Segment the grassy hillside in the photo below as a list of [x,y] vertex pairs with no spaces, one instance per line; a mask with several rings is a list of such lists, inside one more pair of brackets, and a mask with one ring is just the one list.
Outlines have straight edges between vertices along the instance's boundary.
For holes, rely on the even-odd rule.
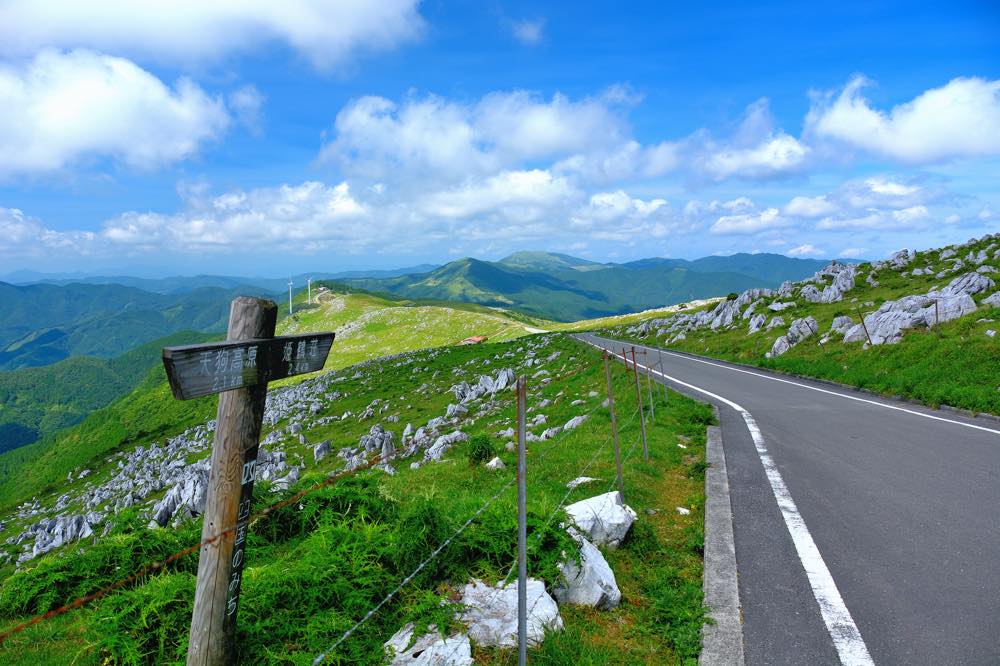
[[[686,339],[675,339],[675,333],[659,333],[667,325],[662,315],[605,320],[590,327],[612,335],[785,372],[828,379],[887,394],[912,398],[933,406],[944,404],[980,412],[1000,413],[1000,339],[986,334],[1000,329],[1000,309],[981,304],[986,297],[1000,289],[1000,262],[997,239],[988,237],[964,246],[921,252],[903,268],[884,267],[874,272],[877,288],[866,282],[873,269],[872,264],[861,264],[855,287],[839,303],[810,303],[800,296],[765,298],[755,311],[782,316],[786,325],[749,334],[747,320],[738,317],[734,326],[711,330],[707,328],[686,332]],[[933,326],[908,329],[899,343],[868,347],[862,342],[844,343],[842,335],[828,333],[835,316],[850,316],[855,324],[887,302],[941,288],[957,277],[982,266],[984,276],[994,281],[995,287],[974,296],[979,308],[972,314]],[[779,336],[784,335],[792,321],[811,316],[817,321],[819,333],[807,338],[784,354],[770,359],[766,356]],[[942,252],[965,259],[970,251],[976,255],[985,250],[988,258],[981,265],[969,262],[956,272],[952,268],[955,257],[942,258]],[[766,306],[774,301],[793,302],[795,306],[777,313],[767,311]],[[913,269],[929,269],[929,274],[913,275]],[[635,325],[645,320],[650,324],[645,327]]]
[[522,316],[473,304],[421,301],[397,300],[366,293],[347,294],[336,291],[318,292],[315,303],[307,305],[305,293],[296,294],[294,316],[282,318],[278,328],[278,334],[292,334],[309,331],[333,330],[337,332],[336,342],[327,361],[326,369],[335,369],[373,358],[408,351],[455,344],[468,337],[483,336],[494,342],[513,339],[539,330],[549,323]]
[[[470,463],[471,443],[458,445],[442,461],[411,470],[408,459],[394,463],[396,475],[366,470],[252,523],[241,601],[238,640],[241,664],[305,664],[339,637],[510,480],[515,460],[494,434],[513,424],[513,394],[508,390],[462,428],[470,435],[483,434],[508,468],[494,473]],[[334,454],[313,463],[311,444],[328,438],[334,450],[354,443],[378,421],[398,435],[405,423],[423,424],[455,400],[449,385],[520,363],[530,351],[539,361],[529,372],[546,371],[549,383],[531,380],[528,404],[555,425],[586,414],[583,426],[529,447],[529,573],[553,585],[560,553],[574,549],[553,518],[562,500],[572,502],[607,490],[614,468],[607,411],[601,407],[603,368],[595,351],[558,335],[415,353],[386,362],[347,367],[336,379],[337,397],[325,400],[316,418],[361,412],[375,399],[383,400],[387,411],[368,419],[353,417],[305,429],[306,444],[286,436],[279,441],[290,460],[302,459],[307,468],[300,483],[284,493],[271,493],[263,482],[255,490],[256,510],[322,480],[343,462]],[[555,664],[603,663],[678,664],[696,663],[703,615],[701,607],[704,429],[712,417],[708,408],[673,393],[667,404],[657,395],[656,420],[649,424],[651,463],[640,461],[635,399],[630,376],[617,365],[613,369],[624,461],[626,500],[640,515],[622,549],[606,553],[623,594],[623,605],[609,613],[561,606],[565,629],[531,651],[533,662]],[[0,658],[11,664],[175,663],[184,659],[197,559],[188,555],[158,574],[145,576],[85,608],[35,626],[0,645]],[[508,489],[407,586],[335,651],[328,663],[382,664],[381,643],[405,623],[450,625],[454,589],[476,576],[491,582],[504,578],[516,554],[515,495]],[[74,544],[32,562],[20,572],[0,568],[0,616],[3,628],[113,581],[147,561],[157,560],[198,540],[199,523],[193,520],[176,529],[145,529],[146,517],[124,514],[112,533],[94,544]],[[50,470],[48,487],[15,486],[46,501],[69,488],[64,471],[74,465],[94,470],[81,486],[106,477],[115,467],[108,454],[161,440],[214,413],[215,399],[174,402],[156,373],[126,399],[74,429],[76,437],[41,456],[31,472]],[[476,664],[511,664],[517,658],[510,650],[475,649]],[[342,311],[354,308],[377,313],[385,304],[366,296],[366,303],[345,300]],[[583,472],[603,480],[566,493],[565,483]],[[676,506],[690,507],[690,516],[675,511]]]
[[541,253],[518,253],[499,262],[460,259],[429,273],[388,279],[348,280],[349,284],[369,290],[386,292],[405,298],[434,299],[469,302],[515,309],[535,316],[565,322],[629,312],[715,296],[756,286],[776,286],[781,280],[760,278],[731,271],[698,270],[676,265],[673,260],[652,260],[631,265],[600,265],[566,256]]
[[159,363],[163,346],[196,343],[210,338],[206,333],[182,332],[140,346],[116,358],[102,359],[86,356],[67,359],[45,367],[27,368],[0,373],[0,453],[33,442],[41,437],[79,422],[89,414],[128,392]]

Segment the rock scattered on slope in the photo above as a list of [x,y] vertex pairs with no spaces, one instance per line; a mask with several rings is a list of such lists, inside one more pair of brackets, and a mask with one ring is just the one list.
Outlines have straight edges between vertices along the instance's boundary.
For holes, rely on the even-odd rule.
[[566,507],[566,512],[571,520],[594,544],[617,548],[625,538],[636,517],[635,511],[624,503],[619,492],[613,491],[580,501]]
[[803,340],[818,332],[818,325],[816,321],[811,315],[807,317],[798,319],[793,321],[786,335],[777,338],[767,356],[769,358],[777,357],[783,354]]
[[385,652],[390,661],[390,666],[470,666],[474,663],[471,654],[471,646],[468,636],[456,634],[446,638],[439,633],[436,625],[429,625],[427,633],[413,640],[415,624],[408,623],[383,644]]
[[[495,587],[475,579],[463,588],[461,602],[465,609],[459,618],[469,626],[468,635],[477,645],[492,647],[516,647],[517,641],[518,585],[516,581]],[[543,581],[528,577],[526,584],[527,608],[527,640],[529,645],[536,645],[542,642],[546,631],[560,631],[564,627],[556,602],[546,591]]]
[[557,565],[564,579],[554,589],[554,595],[559,602],[592,607],[604,610],[610,610],[618,606],[621,596],[614,574],[600,550],[578,532],[571,528],[568,533],[580,545],[579,562],[573,557]]

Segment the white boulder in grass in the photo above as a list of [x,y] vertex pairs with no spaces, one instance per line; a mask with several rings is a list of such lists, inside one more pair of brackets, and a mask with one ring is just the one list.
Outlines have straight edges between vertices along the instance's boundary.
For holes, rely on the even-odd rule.
[[446,638],[437,633],[435,624],[428,627],[429,633],[419,637],[413,643],[413,636],[415,627],[413,623],[408,623],[384,644],[384,649],[390,660],[391,666],[470,666],[474,663],[471,654],[471,644],[467,636],[458,633]]
[[503,470],[506,466],[502,460],[498,457],[495,457],[485,464],[485,468],[492,470]]
[[563,426],[563,430],[571,430],[576,428],[584,422],[589,417],[586,415],[579,415],[572,418]]
[[[517,647],[518,613],[518,581],[494,587],[475,579],[463,588],[461,603],[465,609],[459,618],[469,626],[468,635],[476,644],[482,646]],[[542,642],[546,631],[560,631],[564,627],[556,602],[545,590],[545,584],[540,580],[528,577],[526,586],[527,606],[527,640],[529,645],[536,645]]]
[[1000,308],[1000,291],[999,291],[984,299],[980,304],[988,306],[996,307]]
[[571,527],[568,531],[571,537],[580,545],[579,562],[573,557],[558,565],[564,580],[554,588],[554,594],[559,603],[567,603],[592,607],[604,610],[611,610],[619,605],[621,598],[621,593],[617,585],[614,574],[600,550]]
[[605,545],[611,548],[617,548],[625,538],[637,514],[631,507],[625,505],[619,492],[614,491],[579,501],[566,507],[566,512],[574,524],[596,545]]
[[574,489],[580,485],[600,480],[600,479],[591,477],[581,476],[570,481],[565,485],[569,489]]

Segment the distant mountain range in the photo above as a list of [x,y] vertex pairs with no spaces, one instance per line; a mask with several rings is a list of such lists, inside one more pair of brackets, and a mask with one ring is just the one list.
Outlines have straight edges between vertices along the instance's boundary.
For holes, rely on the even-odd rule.
[[465,258],[454,261],[431,271],[394,277],[343,279],[346,284],[369,291],[389,293],[401,297],[418,299],[455,300],[516,309],[545,318],[567,321],[626,313],[740,291],[752,287],[777,287],[782,281],[805,279],[827,264],[826,260],[798,259],[775,254],[739,254],[707,257],[695,260],[652,258],[620,264],[595,262],[562,254],[542,252],[518,252],[496,262]]
[[155,278],[142,278],[122,275],[114,276],[40,273],[26,270],[16,271],[0,277],[0,281],[15,285],[48,284],[62,286],[73,284],[120,285],[160,294],[183,294],[209,287],[231,290],[250,287],[255,290],[276,294],[286,293],[289,279],[293,281],[293,288],[298,289],[305,285],[307,279],[320,280],[338,280],[346,278],[383,278],[431,271],[438,267],[430,263],[396,269],[382,270],[357,270],[332,273],[315,273],[295,275],[288,278],[275,278],[208,275]]
[[230,303],[234,296],[244,294],[267,295],[263,289],[252,287],[232,288],[204,287],[180,294],[159,294],[121,285],[73,284],[62,286],[43,284],[19,286],[0,283],[0,370],[48,365],[73,356],[115,357],[147,342],[184,330],[207,332],[223,331],[227,323]]

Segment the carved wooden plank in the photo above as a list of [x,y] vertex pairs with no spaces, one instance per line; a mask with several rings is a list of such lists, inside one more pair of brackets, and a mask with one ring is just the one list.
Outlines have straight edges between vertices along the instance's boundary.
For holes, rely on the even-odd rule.
[[164,348],[162,353],[163,361],[174,397],[183,400],[265,383],[287,377],[322,370],[336,335],[332,332],[279,337],[270,339],[256,338],[249,340],[169,347]]

